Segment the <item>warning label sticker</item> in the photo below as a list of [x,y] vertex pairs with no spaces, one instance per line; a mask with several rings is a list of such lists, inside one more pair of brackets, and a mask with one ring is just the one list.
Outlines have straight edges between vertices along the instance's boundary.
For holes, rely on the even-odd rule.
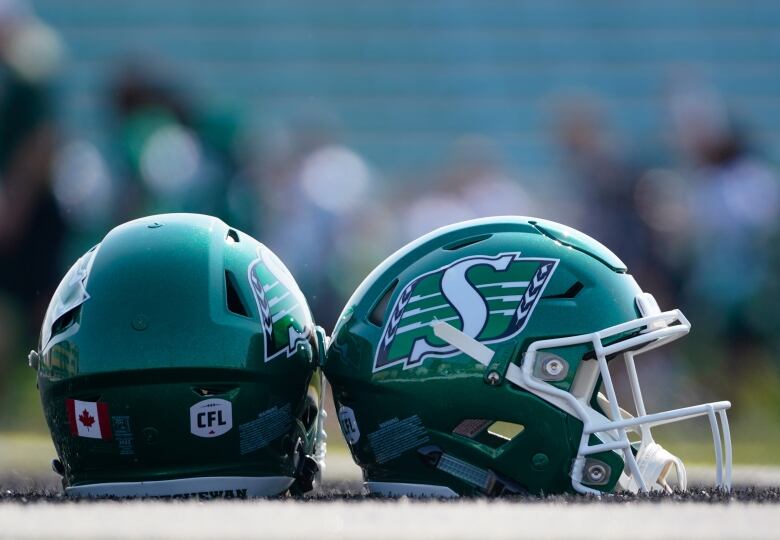
[[378,430],[368,435],[370,445],[378,463],[383,463],[396,458],[408,450],[421,446],[430,440],[424,427],[418,415],[414,415],[405,419],[400,420],[396,417],[381,424]]
[[291,405],[289,403],[280,408],[275,407],[260,413],[256,419],[246,423],[239,425],[240,453],[243,455],[265,447],[271,442],[281,436],[289,430],[292,423]]
[[114,437],[118,445],[119,455],[134,455],[134,441],[132,431],[130,425],[130,416],[112,416],[112,426]]

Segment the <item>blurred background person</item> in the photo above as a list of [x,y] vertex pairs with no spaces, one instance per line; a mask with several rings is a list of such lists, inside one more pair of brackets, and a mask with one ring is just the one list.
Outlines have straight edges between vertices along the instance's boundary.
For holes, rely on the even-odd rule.
[[[780,315],[774,304],[780,293],[776,179],[774,169],[780,157],[780,120],[777,115],[779,4],[764,1],[713,6],[699,0],[679,0],[674,6],[593,1],[584,9],[578,0],[549,3],[497,2],[433,3],[350,0],[327,6],[306,0],[272,3],[236,1],[99,3],[92,0],[35,0],[36,17],[21,0],[0,0],[0,274],[0,364],[21,366],[41,318],[37,310],[66,268],[115,224],[153,212],[188,211],[212,213],[270,245],[295,273],[319,321],[328,331],[355,286],[383,259],[409,240],[447,223],[493,214],[530,214],[576,226],[614,250],[665,309],[680,306],[695,323],[690,338],[682,341],[687,363],[670,356],[638,367],[656,380],[666,405],[685,405],[687,396],[729,383],[739,387],[717,393],[734,397],[734,439],[763,441],[763,460],[776,431],[751,428],[751,419],[779,412]],[[28,372],[15,397],[1,387],[0,426],[40,426],[40,415],[18,414],[36,399]],[[680,71],[701,76],[667,91],[663,81]],[[55,79],[63,47],[68,49],[67,63]]]
[[555,201],[558,205],[559,220],[592,236],[619,255],[646,290],[652,290],[659,300],[673,300],[664,292],[669,289],[664,280],[663,266],[652,243],[653,237],[638,212],[635,193],[642,170],[630,152],[630,143],[616,133],[608,120],[606,107],[602,100],[593,95],[575,95],[558,101],[553,120],[555,139],[559,146],[562,178],[564,185]]
[[[27,393],[20,391],[16,383],[23,361],[25,348],[31,348],[51,294],[61,276],[57,261],[67,230],[51,187],[51,173],[57,135],[51,92],[54,78],[61,62],[61,46],[55,33],[35,16],[30,6],[21,0],[0,0],[0,408],[18,404]],[[2,415],[6,422],[14,416]]]
[[[357,285],[363,276],[356,275],[355,264],[361,271],[366,267],[348,253],[366,248],[361,238],[368,239],[365,219],[361,219],[362,213],[377,194],[375,173],[364,158],[342,140],[336,117],[317,111],[306,111],[273,140],[269,140],[256,170],[255,192],[254,233],[281,258],[295,276],[308,301],[317,322],[325,328],[333,328],[349,288]],[[373,242],[381,242],[382,231],[374,229]]]
[[215,215],[238,227],[248,224],[249,218],[238,207],[230,208],[233,184],[243,181],[237,177],[241,128],[239,119],[230,114],[198,106],[183,77],[157,57],[144,55],[123,61],[112,82],[111,99],[115,114],[115,150],[119,159],[121,194],[115,218],[120,222],[150,214],[170,212],[191,212]]
[[541,217],[544,211],[516,177],[509,170],[499,145],[488,137],[477,135],[467,135],[454,141],[444,162],[430,174],[431,179],[412,182],[416,189],[401,190],[399,199],[394,203],[398,217],[399,227],[404,242],[411,241],[439,227],[466,220],[499,215],[524,215]]
[[714,89],[704,84],[688,80],[674,87],[669,98],[669,108],[676,150],[681,159],[681,172],[688,182],[686,227],[676,234],[687,234],[688,258],[683,269],[683,302],[699,329],[691,342],[700,344],[699,355],[705,354],[718,375],[712,383],[718,387],[748,387],[753,395],[760,386],[765,399],[780,398],[778,389],[777,324],[778,240],[780,221],[780,177],[750,146],[750,142],[737,126],[723,97]]
[[[668,263],[665,248],[642,215],[641,206],[648,205],[654,209],[666,201],[641,188],[645,173],[638,157],[634,155],[631,141],[619,134],[609,117],[609,109],[605,100],[592,93],[571,91],[564,96],[555,98],[552,113],[553,140],[557,143],[561,184],[552,200],[557,220],[580,230],[598,240],[619,256],[644,290],[651,292],[664,309],[679,305],[679,297],[676,293],[675,278]],[[668,348],[649,352],[648,362],[654,367],[641,373],[646,384],[654,389],[648,397],[648,407],[656,408],[680,398],[687,382],[680,364],[678,351]],[[625,366],[615,365],[615,383],[621,395],[630,396]]]

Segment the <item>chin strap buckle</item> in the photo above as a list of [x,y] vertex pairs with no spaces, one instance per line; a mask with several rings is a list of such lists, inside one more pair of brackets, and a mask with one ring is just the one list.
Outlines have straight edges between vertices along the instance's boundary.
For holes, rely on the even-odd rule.
[[292,489],[296,495],[299,494],[303,494],[313,490],[315,486],[316,480],[319,474],[319,467],[315,459],[310,456],[305,456],[299,464],[294,485]]
[[316,483],[320,484],[322,474],[325,470],[326,466],[327,440],[328,437],[325,429],[325,425],[327,417],[327,413],[324,408],[325,407],[320,406],[320,411],[318,415],[318,422],[316,439],[314,447],[314,453],[313,458],[319,468],[316,477]]
[[[684,491],[687,487],[687,473],[682,460],[653,441],[641,445],[636,457],[638,468],[649,490],[654,491],[662,490],[670,494],[675,489],[667,482],[670,472],[674,469],[677,477],[676,488]],[[635,478],[624,475],[621,479],[621,487],[633,492],[639,491],[639,484]]]
[[[306,453],[304,441],[299,438],[295,448],[296,460],[295,482],[291,488],[293,494],[300,495],[310,491],[322,483],[322,474],[326,468],[327,436],[325,428],[327,414],[320,398],[317,417],[314,428],[314,436],[313,447],[309,450],[311,454]],[[322,380],[321,395],[325,393],[326,382]]]
[[298,439],[295,449],[295,465],[294,482],[290,489],[291,494],[299,496],[312,491],[319,479],[320,473],[320,468],[317,461],[314,456],[308,455],[305,452],[303,441]]

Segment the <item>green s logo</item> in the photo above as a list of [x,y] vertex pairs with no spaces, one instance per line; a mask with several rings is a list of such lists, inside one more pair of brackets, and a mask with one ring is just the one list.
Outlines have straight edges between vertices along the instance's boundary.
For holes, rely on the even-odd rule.
[[459,259],[445,266],[417,277],[404,287],[395,302],[388,318],[374,361],[374,372],[402,363],[405,369],[419,366],[427,358],[443,358],[460,354],[457,350],[434,335],[431,323],[437,320],[448,322],[469,336],[485,344],[499,343],[515,336],[523,330],[554,271],[558,263],[558,259],[522,258],[518,251],[492,256],[475,256]]
[[313,333],[313,322],[305,299],[289,271],[279,259],[269,250],[263,246],[258,249],[257,257],[248,267],[248,278],[260,316],[265,340],[265,363],[279,356],[289,357],[296,353],[298,344],[308,342]]

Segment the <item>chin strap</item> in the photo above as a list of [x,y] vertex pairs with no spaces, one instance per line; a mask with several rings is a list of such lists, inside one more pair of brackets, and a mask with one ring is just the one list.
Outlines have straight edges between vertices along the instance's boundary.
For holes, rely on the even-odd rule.
[[[679,458],[666,450],[660,445],[651,440],[651,441],[642,445],[636,456],[638,467],[643,479],[650,490],[655,491],[661,490],[671,493],[674,488],[666,481],[673,468],[677,478],[675,487],[681,490],[687,489],[687,476],[685,466]],[[620,485],[623,489],[634,492],[639,492],[639,484],[635,478],[622,474],[620,481]]]
[[326,380],[321,375],[319,371],[321,385],[317,403],[318,409],[317,417],[313,429],[313,443],[309,455],[304,451],[305,445],[301,438],[295,450],[298,455],[295,475],[296,479],[290,490],[293,495],[301,495],[310,491],[321,485],[323,473],[326,467],[327,435],[325,428],[327,416],[324,406],[323,399],[327,386]]
[[325,428],[327,413],[324,408],[322,400],[326,387],[326,383],[323,378],[321,389],[319,406],[319,410],[314,430],[314,440],[311,454],[302,456],[301,463],[298,468],[298,473],[296,483],[300,492],[305,493],[321,485],[323,473],[326,467],[327,435]]
[[324,405],[324,396],[327,390],[327,381],[322,374],[321,370],[325,357],[325,352],[329,344],[329,338],[322,327],[316,325],[314,334],[317,342],[316,352],[317,351],[315,364],[318,368],[317,372],[320,382],[319,400],[317,404],[318,408],[318,413],[314,433],[313,452],[305,458],[310,461],[309,468],[314,471],[313,477],[311,481],[311,489],[322,484],[322,476],[326,468],[327,434],[325,428],[327,416]]
[[324,418],[320,417],[316,429],[315,440],[312,454],[306,455],[303,442],[300,438],[296,447],[297,461],[294,484],[290,487],[290,492],[294,495],[302,495],[311,491],[321,484],[322,473],[325,467],[325,462],[326,444],[324,440],[327,437],[324,431],[324,427],[320,426],[320,418],[324,426]]
[[316,482],[317,484],[321,483],[321,478],[326,466],[327,438],[327,434],[325,430],[325,424],[327,416],[325,409],[321,406],[318,418],[317,434],[315,443],[313,459],[317,463],[318,469],[316,477]]
[[[681,459],[666,450],[660,445],[655,442],[650,434],[634,429],[638,433],[648,442],[642,442],[635,458],[640,472],[648,489],[652,491],[662,490],[671,493],[674,489],[666,480],[674,467],[677,479],[675,487],[682,490],[687,489],[687,475],[685,467]],[[633,418],[632,414],[619,407],[621,418],[613,418],[609,402],[605,396],[599,392],[597,398],[600,407],[612,421]],[[635,493],[639,491],[639,481],[624,473],[618,482],[621,488]]]

